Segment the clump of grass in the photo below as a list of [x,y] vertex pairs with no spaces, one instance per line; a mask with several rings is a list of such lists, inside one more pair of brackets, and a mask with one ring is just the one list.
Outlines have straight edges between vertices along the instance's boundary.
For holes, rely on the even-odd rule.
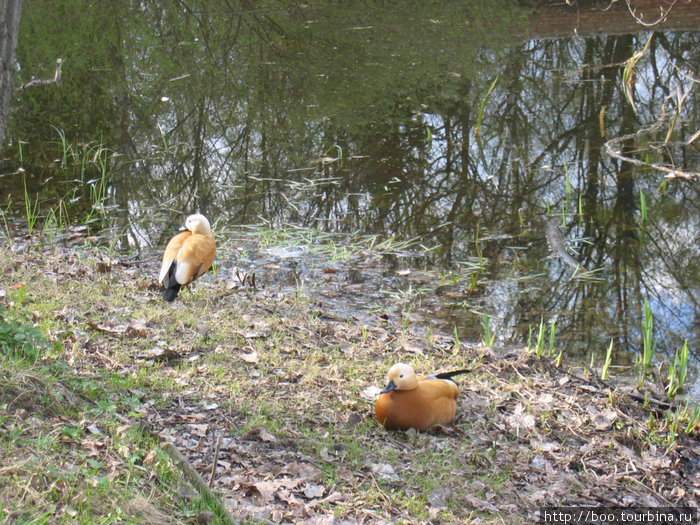
[[[544,354],[545,338],[545,333],[544,320],[541,316],[541,319],[538,332],[534,350],[537,358],[541,358]],[[528,351],[531,347],[532,331],[532,327],[530,327],[528,342]]]
[[[67,227],[71,219],[87,223],[106,216],[105,204],[108,198],[107,191],[109,179],[109,161],[111,151],[101,143],[71,144],[63,131],[54,127],[59,137],[58,145],[60,149],[60,164],[51,167],[69,188],[67,192],[61,196],[57,196],[58,203],[49,209],[43,221],[43,232],[47,233],[52,241],[52,234],[58,230]],[[23,174],[24,204],[28,233],[32,235],[40,221],[40,202],[38,197],[34,200],[29,192],[24,168],[19,168],[18,172]],[[21,140],[19,146],[19,164],[23,165],[24,159]],[[81,208],[81,213],[76,213],[68,208]],[[47,207],[47,202],[41,202],[41,208]]]
[[489,347],[493,346],[495,338],[495,333],[492,333],[490,326],[490,318],[488,314],[484,313],[483,318],[482,327],[483,325],[483,338],[482,340],[484,345]]
[[42,350],[48,347],[48,343],[39,330],[28,321],[26,314],[20,311],[13,309],[9,310],[0,305],[0,356],[8,358],[26,360],[33,363],[40,357]]
[[669,368],[666,387],[667,398],[670,400],[674,399],[679,390],[684,386],[687,377],[688,367],[688,343],[686,339],[680,351],[676,350],[675,356]]

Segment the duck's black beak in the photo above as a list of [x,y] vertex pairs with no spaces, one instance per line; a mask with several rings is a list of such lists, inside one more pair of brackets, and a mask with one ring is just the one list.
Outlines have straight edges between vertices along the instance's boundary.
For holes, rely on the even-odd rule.
[[396,386],[392,379],[380,392],[380,394],[382,394],[390,392],[396,389]]

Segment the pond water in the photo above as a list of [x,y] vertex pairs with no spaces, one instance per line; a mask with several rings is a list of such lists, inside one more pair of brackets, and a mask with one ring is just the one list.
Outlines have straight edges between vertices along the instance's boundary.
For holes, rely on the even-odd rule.
[[[700,3],[676,3],[660,25],[650,26],[661,13],[641,1],[636,21],[624,4],[605,11],[585,2],[553,8],[507,1],[382,3],[374,7],[352,2],[241,2],[226,0],[179,2],[115,2],[99,8],[93,1],[25,1],[17,57],[16,85],[0,162],[0,198],[7,237],[26,230],[25,193],[39,218],[36,229],[86,223],[117,251],[155,262],[163,245],[189,212],[199,210],[211,218],[219,240],[219,277],[239,268],[255,274],[259,283],[308,296],[339,316],[367,323],[394,323],[426,335],[444,334],[468,341],[480,341],[486,314],[497,344],[526,344],[530,333],[555,322],[557,349],[566,349],[565,361],[601,364],[611,339],[614,365],[630,365],[641,350],[644,300],[653,312],[658,357],[668,362],[687,339],[693,364],[691,396],[700,398],[697,364],[700,345],[699,183],[686,178],[698,173],[700,116],[697,93],[700,58]],[[60,82],[26,86],[31,80],[52,79],[60,57]]]

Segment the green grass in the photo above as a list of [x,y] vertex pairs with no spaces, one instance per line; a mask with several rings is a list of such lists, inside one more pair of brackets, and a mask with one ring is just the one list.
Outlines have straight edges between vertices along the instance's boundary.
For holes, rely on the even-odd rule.
[[[0,510],[0,517],[14,523],[43,523],[48,515],[62,523],[141,523],[145,511],[153,513],[158,505],[179,505],[173,494],[149,486],[149,476],[156,475],[166,484],[176,482],[177,474],[149,435],[132,427],[126,427],[113,417],[117,406],[99,408],[87,400],[94,395],[90,385],[84,385],[66,369],[45,364],[30,364],[25,361],[3,358],[0,394],[1,423],[0,444],[3,468],[0,477],[5,502]],[[111,396],[109,381],[105,381],[98,395],[103,399]],[[135,498],[141,498],[140,507],[133,507]]]

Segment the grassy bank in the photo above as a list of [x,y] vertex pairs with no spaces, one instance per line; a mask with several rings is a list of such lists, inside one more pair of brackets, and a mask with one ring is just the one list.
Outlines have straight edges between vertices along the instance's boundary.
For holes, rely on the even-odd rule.
[[[543,505],[694,505],[697,497],[697,426],[685,429],[677,407],[638,400],[616,389],[519,348],[497,349],[463,343],[436,334],[420,339],[381,320],[366,326],[332,316],[301,298],[241,285],[221,274],[201,281],[172,304],[164,303],[154,287],[156,269],[153,264],[118,261],[92,248],[48,246],[16,252],[1,248],[0,295],[6,334],[19,334],[1,358],[0,425],[2,429],[0,518],[7,523],[226,523],[227,515],[242,523],[487,523],[532,523]],[[471,367],[474,372],[459,381],[461,389],[455,426],[426,433],[383,431],[372,417],[373,397],[391,363],[409,360],[419,372]],[[198,488],[186,465],[192,466],[206,485],[210,484],[225,510]],[[179,461],[171,446],[185,458]]]

